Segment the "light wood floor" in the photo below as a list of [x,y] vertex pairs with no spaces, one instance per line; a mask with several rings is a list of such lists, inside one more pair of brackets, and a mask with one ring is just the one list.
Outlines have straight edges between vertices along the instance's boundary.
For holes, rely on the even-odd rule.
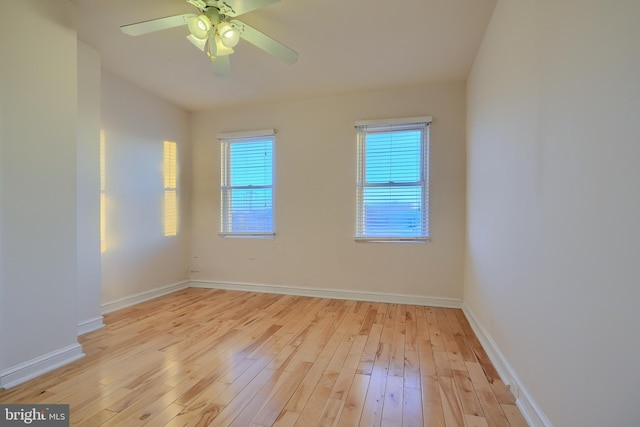
[[0,390],[1,403],[70,403],[72,425],[99,426],[317,426],[527,426],[508,388],[503,384],[460,310],[192,288],[105,315],[106,328],[80,337],[87,357],[9,390]]

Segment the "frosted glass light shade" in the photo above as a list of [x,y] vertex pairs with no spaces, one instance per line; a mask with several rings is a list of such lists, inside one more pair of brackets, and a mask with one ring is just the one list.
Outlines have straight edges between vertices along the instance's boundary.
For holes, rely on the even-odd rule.
[[211,28],[211,22],[206,15],[202,14],[191,18],[187,22],[188,28],[191,34],[196,38],[202,40],[206,40],[209,32]]
[[235,47],[238,44],[240,36],[239,31],[231,24],[226,22],[222,22],[218,27],[218,33],[221,39],[222,44],[226,47],[231,48]]

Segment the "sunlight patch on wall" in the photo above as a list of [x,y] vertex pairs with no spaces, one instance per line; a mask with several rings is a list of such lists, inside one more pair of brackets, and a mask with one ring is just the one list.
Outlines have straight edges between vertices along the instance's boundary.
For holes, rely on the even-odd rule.
[[100,172],[100,245],[102,253],[106,251],[106,166],[105,149],[106,139],[104,130],[100,130],[100,145],[99,150],[100,162],[99,166]]
[[164,140],[164,207],[163,211],[164,219],[164,236],[173,236],[177,235],[178,212],[177,211],[177,143]]

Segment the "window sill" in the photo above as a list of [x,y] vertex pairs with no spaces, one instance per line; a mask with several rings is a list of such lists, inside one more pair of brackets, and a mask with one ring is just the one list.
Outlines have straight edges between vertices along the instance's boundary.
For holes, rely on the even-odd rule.
[[219,236],[223,238],[232,238],[263,239],[275,239],[275,233],[219,233]]
[[360,243],[412,243],[425,244],[430,242],[430,237],[410,238],[385,238],[363,237],[354,237],[355,242]]

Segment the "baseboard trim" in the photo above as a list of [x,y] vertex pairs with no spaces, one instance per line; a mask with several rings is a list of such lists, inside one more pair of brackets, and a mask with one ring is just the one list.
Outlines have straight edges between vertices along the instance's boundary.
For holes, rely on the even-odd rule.
[[466,302],[462,302],[462,309],[473,330],[494,366],[503,380],[510,388],[516,399],[516,403],[530,427],[554,427],[530,394],[493,339],[486,329],[482,325]]
[[85,356],[82,350],[82,345],[75,343],[6,369],[0,372],[0,388],[8,389],[67,364],[75,361]]
[[405,304],[453,308],[461,308],[462,303],[461,299],[398,294],[374,292],[367,292],[351,290],[344,290],[320,288],[311,288],[287,286],[247,283],[223,282],[200,280],[191,280],[188,286],[193,287],[244,291],[266,293],[270,293],[303,296],[338,299]]
[[103,316],[99,315],[101,316],[96,316],[79,322],[78,324],[77,335],[80,336],[85,334],[102,328],[105,326],[103,322]]
[[112,301],[101,304],[101,310],[102,314],[108,313],[159,297],[171,293],[188,288],[190,283],[187,279],[179,282],[147,291],[135,294]]

